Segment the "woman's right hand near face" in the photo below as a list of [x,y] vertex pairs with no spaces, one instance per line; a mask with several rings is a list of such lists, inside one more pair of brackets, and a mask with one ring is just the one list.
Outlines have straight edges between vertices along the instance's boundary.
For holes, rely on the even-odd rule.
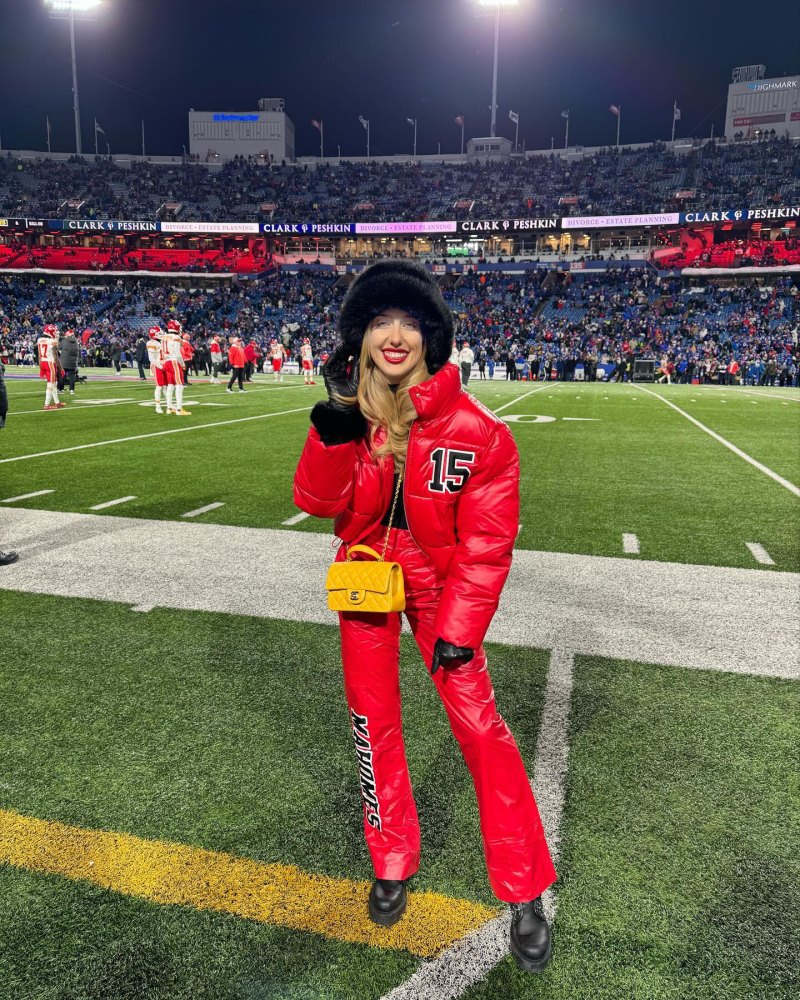
[[[341,344],[331,355],[323,368],[322,372],[331,407],[336,410],[349,411],[355,404],[359,381],[359,369],[360,361],[358,357],[352,357],[350,348]],[[345,399],[352,399],[352,402],[346,402]]]

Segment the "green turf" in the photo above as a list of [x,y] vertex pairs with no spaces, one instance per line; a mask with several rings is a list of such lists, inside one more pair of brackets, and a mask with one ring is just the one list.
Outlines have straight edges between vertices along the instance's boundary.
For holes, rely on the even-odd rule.
[[[764,545],[780,571],[800,570],[800,533],[790,530],[797,517],[798,499],[659,401],[630,385],[545,384],[472,381],[471,391],[501,416],[538,414],[557,418],[549,423],[510,423],[520,450],[522,467],[521,548],[610,556],[622,556],[622,533],[634,533],[640,538],[641,558],[761,569],[745,546],[746,541]],[[25,507],[84,512],[97,503],[133,494],[137,499],[102,512],[106,515],[172,519],[216,501],[225,505],[201,516],[210,523],[277,528],[298,512],[292,502],[292,477],[308,426],[307,409],[325,392],[321,386],[303,387],[297,379],[277,387],[265,377],[244,396],[226,394],[223,388],[201,384],[187,389],[187,398],[220,406],[196,406],[188,418],[161,417],[137,403],[152,398],[152,387],[128,382],[95,384],[80,388],[77,399],[128,398],[134,402],[88,408],[75,401],[59,412],[25,412],[41,403],[38,383],[10,381],[11,412],[7,429],[0,434],[0,457],[18,456],[83,444],[250,417],[258,419],[0,465],[3,497],[50,489],[56,492],[19,503]],[[657,386],[654,390],[677,403],[736,445],[793,482],[800,484],[800,407],[791,391],[784,400],[689,386]],[[308,518],[292,530],[330,532],[331,522]]]
[[553,959],[546,973],[536,978],[520,972],[508,958],[481,983],[464,994],[470,1000],[495,1000],[500,997],[611,1000],[753,1000],[789,1000],[800,995],[800,797],[797,750],[800,739],[800,688],[793,682],[643,666],[594,658],[577,658],[571,727],[571,742]]
[[[335,628],[215,614],[158,610],[143,615],[109,603],[0,591],[0,638],[5,657],[0,687],[0,807],[65,822],[170,839],[345,877],[368,878],[371,872],[361,833],[355,765],[342,694]],[[465,996],[493,1000],[515,997],[737,1000],[796,996],[800,898],[800,790],[796,754],[800,725],[800,690],[791,682],[578,657],[576,665],[553,963],[543,976],[524,976],[508,958]],[[418,966],[416,959],[179,907],[160,907],[86,885],[0,867],[0,996],[23,1000],[169,1000],[176,997],[380,998]],[[413,885],[491,903],[480,847],[474,792],[413,643],[404,637],[401,675],[409,761],[423,827],[423,867]],[[547,665],[546,653],[493,645],[489,651],[497,698],[529,766],[534,759]]]
[[[144,615],[117,604],[0,592],[0,621],[16,623],[2,635],[6,669],[0,677],[0,772],[8,777],[0,789],[0,807],[83,826],[125,831],[298,866],[336,877],[369,878],[371,869],[362,834],[355,759],[343,693],[336,627],[158,609]],[[492,903],[481,854],[477,812],[471,780],[412,639],[403,639],[402,680],[409,765],[420,810],[425,862],[415,886]],[[516,732],[527,761],[533,759],[547,662],[545,653],[497,645],[490,654],[499,705]],[[68,621],[68,630],[50,629],[47,621]],[[38,636],[35,662],[30,655],[29,636]]]

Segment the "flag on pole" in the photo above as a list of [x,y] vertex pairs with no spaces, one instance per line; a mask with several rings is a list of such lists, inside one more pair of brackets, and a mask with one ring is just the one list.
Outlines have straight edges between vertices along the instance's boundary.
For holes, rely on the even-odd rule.
[[46,119],[46,124],[48,139],[51,133],[51,125],[49,119],[49,115]]
[[611,113],[617,117],[621,116],[620,115],[620,107],[612,103],[609,108],[610,113]]
[[369,121],[364,118],[363,116],[359,115],[359,119],[358,120],[365,130],[367,129],[369,125]]
[[411,118],[408,118],[406,119],[408,124],[413,126],[416,124],[415,120]]
[[519,114],[509,109],[509,117],[511,121],[515,124],[519,124]]
[[104,130],[99,124],[95,118],[94,125],[96,134],[97,133],[99,133],[105,136],[106,134]]
[[677,104],[675,104],[674,109],[674,121],[677,121],[681,119],[681,111],[677,106]]
[[570,116],[570,114],[569,109],[565,110],[562,110],[561,115],[561,117],[568,120]]
[[459,115],[453,120],[455,120],[455,124],[462,127],[464,126],[464,117],[463,115]]
[[321,132],[323,125],[322,121],[311,119],[310,124]]

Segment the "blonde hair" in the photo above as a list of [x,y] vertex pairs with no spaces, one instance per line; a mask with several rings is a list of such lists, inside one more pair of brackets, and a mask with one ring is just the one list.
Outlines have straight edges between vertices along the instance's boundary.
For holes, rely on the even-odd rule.
[[[429,378],[429,373],[425,362],[426,352],[424,340],[422,354],[416,365],[398,385],[396,391],[392,390],[386,377],[371,360],[369,344],[365,335],[360,352],[360,374],[357,399],[360,409],[370,426],[370,440],[373,456],[377,458],[393,454],[395,471],[400,473],[404,470],[410,427],[417,414],[407,390]],[[386,432],[388,439],[376,447],[374,441],[376,433],[381,426]]]

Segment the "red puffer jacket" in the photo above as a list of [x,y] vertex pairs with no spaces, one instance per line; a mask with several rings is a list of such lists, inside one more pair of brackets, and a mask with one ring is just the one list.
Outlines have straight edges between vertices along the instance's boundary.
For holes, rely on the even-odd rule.
[[[515,442],[506,424],[461,389],[458,367],[447,363],[437,374],[409,391],[418,416],[411,426],[403,488],[406,518],[412,537],[431,560],[443,585],[437,617],[437,634],[448,643],[478,649],[495,612],[510,567],[519,518],[519,461]],[[350,545],[366,537],[379,523],[388,508],[392,495],[393,464],[390,458],[374,461],[366,438],[326,447],[313,426],[308,435],[294,480],[295,505],[316,517],[335,517],[334,533]]]

